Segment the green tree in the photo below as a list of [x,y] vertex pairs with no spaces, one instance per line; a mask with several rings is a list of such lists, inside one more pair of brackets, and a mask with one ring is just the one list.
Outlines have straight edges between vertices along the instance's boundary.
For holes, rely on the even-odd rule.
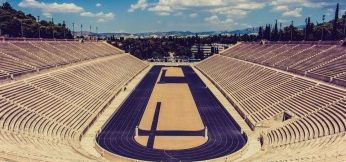
[[278,29],[278,22],[276,19],[273,31],[272,38],[273,41],[277,41],[278,39],[279,32]]
[[263,27],[261,25],[258,30],[258,39],[263,39]]
[[337,24],[339,17],[339,4],[338,2],[336,8],[335,13],[335,17],[333,23],[332,38],[334,40],[335,40],[339,37],[337,36],[338,34],[337,30],[338,26],[338,22]]
[[[41,36],[43,38],[53,38],[53,30],[54,32],[55,38],[66,38],[70,39],[73,38],[71,31],[62,24],[54,24],[52,21],[50,22],[45,21],[45,20],[38,22],[34,16],[30,14],[25,14],[24,12],[13,9],[9,2],[5,2],[0,7],[0,22],[1,34],[6,36],[13,37],[18,37],[37,38],[39,34],[38,35],[39,30],[38,26],[40,26]],[[23,28],[23,36],[21,32]]]

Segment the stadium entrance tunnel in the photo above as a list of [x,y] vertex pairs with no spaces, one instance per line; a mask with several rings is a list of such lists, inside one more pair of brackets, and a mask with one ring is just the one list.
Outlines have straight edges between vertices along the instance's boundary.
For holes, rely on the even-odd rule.
[[[197,75],[190,66],[181,66],[177,69],[173,69],[163,66],[153,66],[149,72],[137,86],[127,99],[108,121],[98,135],[96,139],[99,149],[102,154],[108,153],[138,160],[151,161],[196,161],[213,159],[229,155],[239,150],[246,144],[247,140],[246,136],[242,134],[238,125],[216,98]],[[178,96],[164,97],[166,94],[175,95],[179,93],[184,93]],[[176,106],[179,101],[185,106]],[[175,72],[178,76],[173,76]]]

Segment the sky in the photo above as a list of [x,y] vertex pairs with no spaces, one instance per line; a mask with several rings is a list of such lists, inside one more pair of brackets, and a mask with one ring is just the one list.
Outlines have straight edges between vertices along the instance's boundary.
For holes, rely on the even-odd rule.
[[165,31],[190,31],[194,32],[209,31],[220,31],[241,29],[262,26],[266,24],[274,24],[276,19],[284,25],[290,24],[293,19],[295,24],[300,25],[305,24],[305,17],[311,17],[311,21],[316,22],[322,22],[322,15],[326,15],[326,20],[333,19],[336,5],[336,3],[340,3],[340,15],[344,13],[346,9],[346,2],[342,0],[247,0],[0,0],[0,3],[7,1],[15,8],[47,20],[54,19],[54,22],[60,22],[65,21],[72,30],[72,23],[75,23],[75,30],[79,32],[82,23],[84,30],[89,30],[90,26],[92,27],[92,32],[96,32],[96,26],[99,32],[126,32],[131,33]]

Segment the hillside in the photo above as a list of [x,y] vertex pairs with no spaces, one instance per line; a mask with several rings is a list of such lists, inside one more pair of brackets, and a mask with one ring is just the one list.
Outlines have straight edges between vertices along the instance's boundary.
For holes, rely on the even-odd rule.
[[25,14],[24,12],[13,9],[11,5],[7,2],[0,7],[0,36],[13,37],[39,38],[39,36],[42,38],[55,38],[64,39],[64,38],[68,39],[73,38],[70,30],[66,27],[65,23],[60,23],[56,24],[52,21],[41,20],[39,23],[33,15],[29,14]]

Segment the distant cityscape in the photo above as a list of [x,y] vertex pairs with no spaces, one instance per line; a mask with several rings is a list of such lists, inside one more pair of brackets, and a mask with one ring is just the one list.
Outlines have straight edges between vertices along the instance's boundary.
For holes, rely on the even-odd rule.
[[[122,37],[126,39],[127,38],[157,38],[168,37],[170,36],[183,38],[195,36],[196,34],[200,37],[205,37],[217,35],[242,35],[246,34],[251,35],[257,35],[258,33],[258,28],[248,28],[244,29],[228,31],[212,31],[200,32],[182,31],[178,31],[158,32],[152,32],[132,33],[98,33],[87,31],[83,31],[83,36],[90,36],[88,35],[98,36],[101,38],[108,38],[113,36],[116,38],[120,38]],[[75,37],[76,36],[81,36],[81,32],[80,31],[78,32],[74,32]]]

